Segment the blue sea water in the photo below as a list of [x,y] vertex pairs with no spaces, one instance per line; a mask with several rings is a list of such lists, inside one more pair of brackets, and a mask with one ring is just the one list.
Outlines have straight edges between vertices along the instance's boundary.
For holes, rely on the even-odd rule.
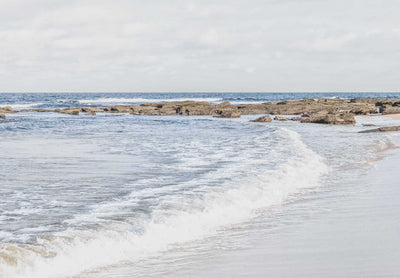
[[12,105],[17,109],[26,108],[64,108],[80,106],[105,106],[115,104],[127,104],[135,105],[147,102],[157,102],[187,100],[206,101],[216,103],[228,101],[234,104],[253,103],[260,103],[270,101],[311,98],[357,98],[361,97],[372,98],[400,98],[400,93],[347,93],[0,93],[0,106]]
[[[377,117],[358,117],[356,126],[331,126],[293,122],[250,123],[257,115],[242,116],[238,119],[224,119],[207,116],[137,116],[125,114],[71,115],[52,113],[21,112],[7,115],[0,125],[0,277],[266,277],[284,277],[296,275],[300,277],[394,277],[399,273],[400,241],[393,236],[399,227],[395,219],[398,212],[395,170],[389,171],[382,161],[397,161],[398,153],[396,146],[399,140],[395,133],[381,134],[358,134],[369,124],[380,126],[397,124],[393,119]],[[275,100],[327,97],[345,98],[364,97],[400,98],[400,94],[317,94],[208,93],[204,94],[128,94],[124,93],[90,94],[22,94],[0,94],[0,106],[10,105],[17,110],[28,108],[59,108],[186,100],[241,103],[263,102]],[[385,186],[379,186],[381,174],[385,176]],[[379,232],[373,232],[374,222]],[[374,260],[374,252],[381,257]],[[349,260],[357,255],[359,260]],[[338,235],[346,237],[342,242]]]

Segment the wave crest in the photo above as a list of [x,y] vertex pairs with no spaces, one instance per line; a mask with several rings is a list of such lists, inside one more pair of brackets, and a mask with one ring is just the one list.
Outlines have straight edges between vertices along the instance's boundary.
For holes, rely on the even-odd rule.
[[[159,200],[160,204],[154,208],[149,219],[138,219],[127,217],[119,221],[110,221],[103,224],[100,229],[70,229],[46,238],[40,238],[35,246],[18,246],[10,244],[0,246],[0,277],[29,277],[33,278],[58,277],[70,277],[84,271],[124,261],[134,261],[158,254],[180,244],[212,235],[225,227],[246,221],[257,215],[258,210],[282,203],[292,194],[304,188],[319,186],[319,179],[329,170],[321,157],[306,146],[298,133],[284,128],[261,135],[254,140],[255,146],[248,147],[238,162],[220,171],[233,171],[235,179],[226,178],[221,184],[202,188],[188,200],[183,199],[185,195],[164,195]],[[92,217],[96,217],[96,211],[101,213],[102,207],[111,207],[120,205],[120,201],[98,205],[101,207],[94,208]],[[139,192],[133,192],[127,202],[137,202],[140,196]],[[263,156],[263,148],[275,148],[267,156]],[[181,184],[179,188],[185,190],[185,184]],[[241,174],[237,175],[238,170]]]

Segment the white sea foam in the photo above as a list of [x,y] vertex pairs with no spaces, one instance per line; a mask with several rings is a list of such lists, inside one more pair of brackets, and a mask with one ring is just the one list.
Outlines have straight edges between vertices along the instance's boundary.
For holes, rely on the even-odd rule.
[[77,101],[82,104],[106,104],[110,103],[114,104],[119,103],[123,104],[128,103],[160,103],[167,102],[188,101],[203,101],[216,103],[217,102],[221,102],[223,98],[182,98],[160,99],[156,99],[136,98],[100,98],[96,99],[82,100]]
[[0,232],[0,239],[11,239],[13,234],[9,232],[1,231]]
[[[197,197],[192,196],[190,200],[184,200],[181,195],[161,195],[159,207],[154,208],[151,218],[137,220],[141,228],[138,232],[133,218],[122,222],[111,221],[100,229],[92,230],[71,229],[56,234],[49,238],[41,238],[35,247],[25,248],[10,244],[3,244],[0,248],[0,277],[14,278],[19,277],[43,278],[50,277],[70,277],[84,271],[124,261],[135,261],[169,249],[173,246],[212,235],[222,228],[248,220],[256,215],[257,210],[281,203],[290,195],[304,188],[318,186],[320,177],[329,170],[322,158],[307,147],[296,132],[281,128],[272,135],[283,144],[276,147],[277,155],[285,156],[281,163],[275,167],[258,166],[248,162],[255,154],[248,148],[249,156],[237,158],[237,163],[228,169],[222,169],[228,176],[230,171],[242,171],[237,179],[226,179],[221,185],[214,188],[202,188],[206,193]],[[149,194],[149,189],[143,189],[147,192],[132,192],[123,205],[120,201],[113,201],[93,207],[92,216],[97,217],[109,211],[113,211],[135,201],[142,194]],[[160,190],[176,190],[187,185],[177,184]],[[265,138],[261,136],[256,142],[261,145]],[[272,157],[261,157],[259,161],[273,159]]]
[[387,135],[374,141],[374,144],[370,146],[376,150],[376,151],[380,152],[384,152],[398,148],[400,147],[392,140],[390,135]]
[[11,106],[14,110],[18,110],[23,109],[31,108],[44,104],[42,103],[28,103],[26,104],[8,104],[10,105],[4,104],[0,104],[0,106]]

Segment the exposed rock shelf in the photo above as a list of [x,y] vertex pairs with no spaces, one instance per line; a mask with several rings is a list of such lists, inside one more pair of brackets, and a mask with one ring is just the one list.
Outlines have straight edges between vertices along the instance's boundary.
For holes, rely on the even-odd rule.
[[364,133],[381,132],[387,132],[396,131],[400,131],[400,126],[390,126],[386,127],[382,127],[374,129],[371,129],[358,132],[360,133]]
[[[127,113],[135,115],[155,115],[159,116],[176,115],[188,116],[197,115],[209,115],[228,118],[237,118],[242,115],[257,114],[286,115],[299,115],[301,117],[287,118],[291,120],[297,120],[304,123],[343,124],[355,124],[355,115],[365,115],[381,113],[383,114],[400,113],[400,100],[396,99],[370,99],[366,98],[352,99],[324,99],[310,99],[279,101],[253,104],[247,104],[233,105],[228,102],[224,102],[214,105],[208,102],[183,101],[179,102],[155,103],[146,103],[139,105],[117,105],[106,107],[77,107],[62,109],[26,109],[19,111],[13,110],[10,106],[4,107],[0,107],[0,114],[35,111],[38,112],[51,112],[75,115],[82,113],[89,115],[96,115],[96,113]],[[273,119],[283,121],[287,119],[278,116]]]

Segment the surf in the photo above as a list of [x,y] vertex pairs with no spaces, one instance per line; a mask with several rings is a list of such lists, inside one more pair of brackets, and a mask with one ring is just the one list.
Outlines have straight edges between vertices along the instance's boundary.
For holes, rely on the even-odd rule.
[[[318,186],[320,179],[329,169],[322,158],[306,146],[298,133],[284,128],[280,128],[273,131],[265,131],[251,140],[250,146],[242,149],[239,153],[242,157],[235,163],[229,164],[196,180],[185,181],[180,184],[173,184],[153,191],[146,188],[133,192],[123,200],[113,201],[92,206],[90,212],[83,215],[77,215],[68,221],[82,222],[86,219],[91,219],[98,224],[96,229],[68,229],[50,236],[40,238],[32,245],[2,244],[0,248],[0,276],[13,278],[22,277],[70,277],[86,271],[125,261],[135,261],[158,254],[177,245],[211,236],[224,227],[246,221],[256,216],[259,209],[266,209],[271,206],[283,203],[287,197],[305,188]],[[118,209],[122,209],[130,204],[139,202],[149,197],[149,193],[157,196],[157,203],[147,217],[137,218],[128,215],[119,220],[97,221],[106,210],[118,215]],[[222,179],[214,179],[214,184],[206,184],[211,175],[219,175]],[[193,189],[193,183],[204,184]],[[279,146],[271,149],[275,142],[280,142]]]

